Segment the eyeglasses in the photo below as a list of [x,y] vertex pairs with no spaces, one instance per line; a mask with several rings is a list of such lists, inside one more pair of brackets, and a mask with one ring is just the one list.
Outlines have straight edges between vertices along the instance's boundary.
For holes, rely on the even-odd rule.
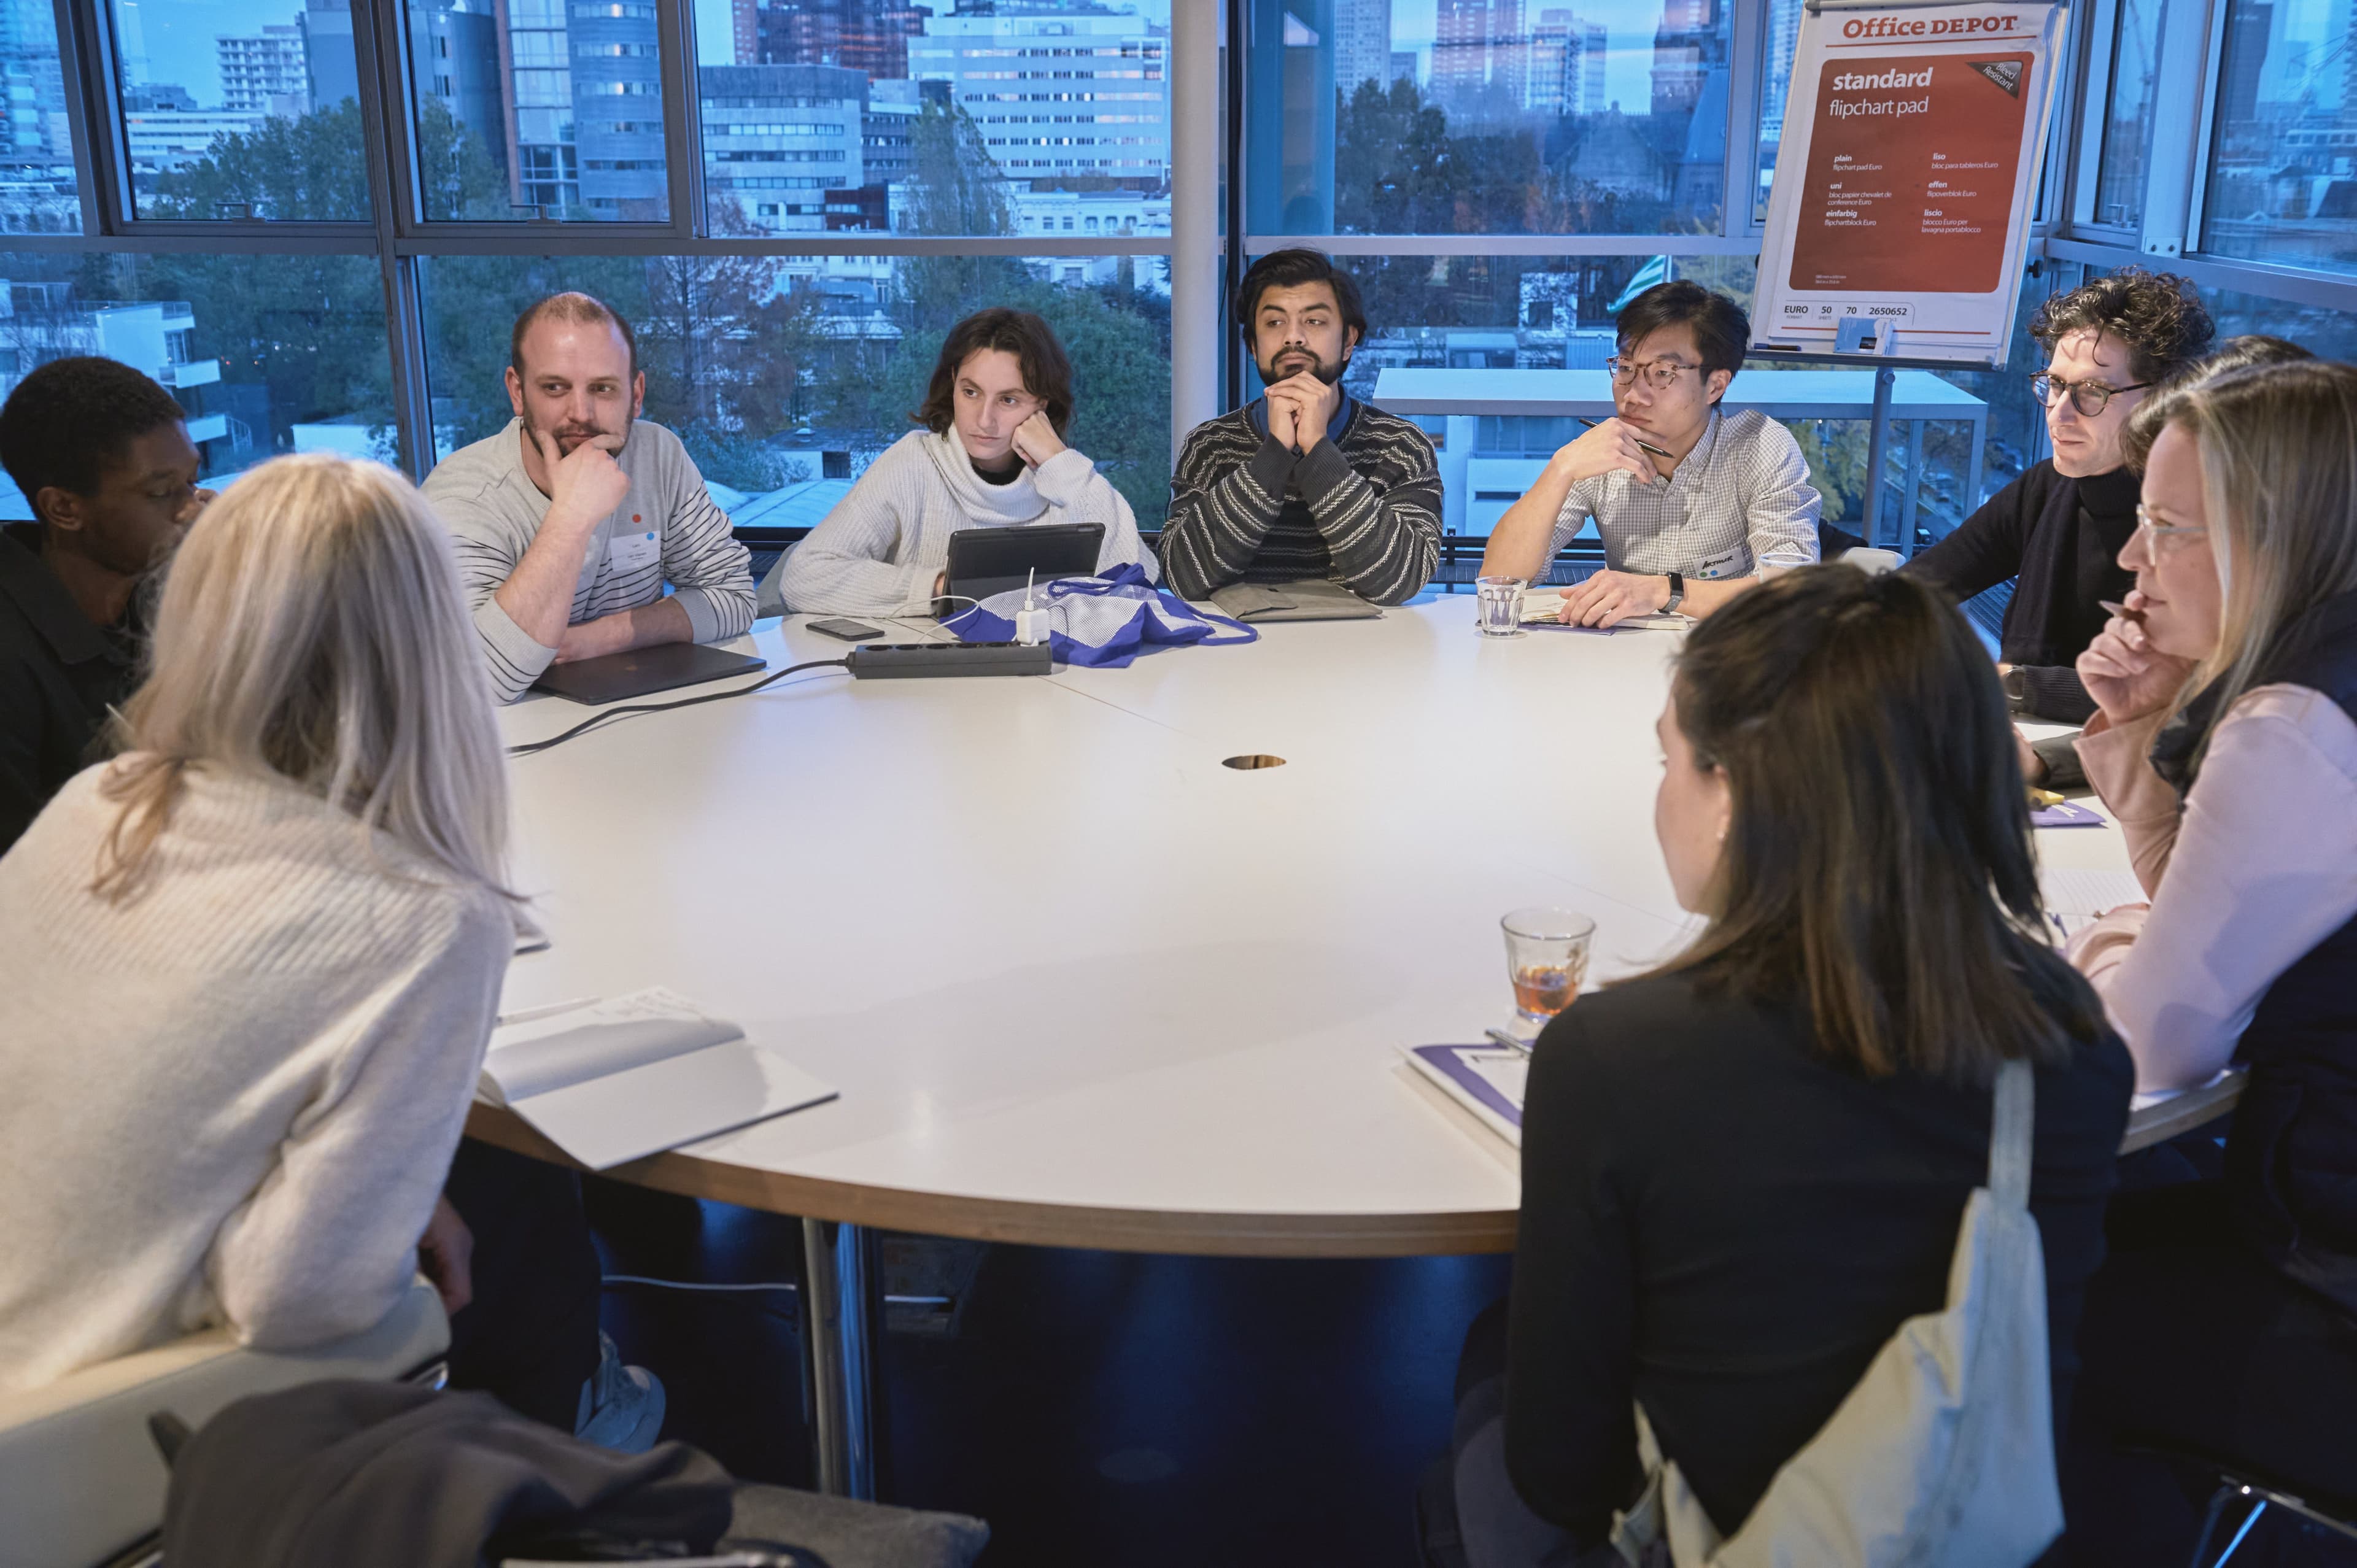
[[1655,391],[1665,391],[1674,386],[1682,372],[1698,371],[1699,367],[1668,360],[1640,361],[1631,360],[1616,354],[1607,360],[1606,364],[1615,385],[1631,385],[1641,371],[1644,374],[1647,385]]
[[2118,387],[2093,381],[2070,381],[2044,371],[2030,376],[2030,385],[2034,394],[2043,406],[2053,407],[2059,393],[2068,395],[2075,411],[2084,417],[2094,418],[2102,414],[2114,396],[2128,392],[2147,389],[2153,383],[2137,383]]
[[2137,527],[2131,539],[2145,553],[2147,559],[2157,560],[2166,553],[2172,553],[2197,536],[2207,536],[2210,531],[2207,526],[2172,525],[2158,521],[2144,505],[2140,504],[2136,509]]

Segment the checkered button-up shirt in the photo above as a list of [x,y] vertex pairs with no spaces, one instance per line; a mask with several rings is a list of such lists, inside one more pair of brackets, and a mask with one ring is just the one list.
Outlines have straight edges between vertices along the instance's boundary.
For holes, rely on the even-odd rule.
[[1728,413],[1714,412],[1699,442],[1665,482],[1642,485],[1625,470],[1616,469],[1574,484],[1555,523],[1548,556],[1564,548],[1593,515],[1609,567],[1650,575],[1676,571],[1690,578],[1711,580],[1753,575],[1763,566],[1781,568],[1814,563],[1819,555],[1817,528],[1822,499],[1808,481],[1807,464],[1792,435],[1756,409]]

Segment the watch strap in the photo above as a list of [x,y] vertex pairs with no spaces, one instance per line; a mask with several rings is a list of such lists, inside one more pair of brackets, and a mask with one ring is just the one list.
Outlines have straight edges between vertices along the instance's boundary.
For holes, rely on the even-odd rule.
[[1682,573],[1674,570],[1666,573],[1670,586],[1669,597],[1663,607],[1663,613],[1676,612],[1680,607],[1685,596],[1685,582]]

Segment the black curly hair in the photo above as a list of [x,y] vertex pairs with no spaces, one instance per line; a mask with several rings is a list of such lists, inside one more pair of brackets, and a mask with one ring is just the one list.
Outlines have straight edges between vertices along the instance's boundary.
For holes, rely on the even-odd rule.
[[31,504],[41,489],[52,486],[85,497],[97,491],[106,468],[121,459],[132,441],[167,424],[186,419],[186,413],[168,391],[140,371],[109,358],[88,356],[54,360],[33,370],[0,405],[0,463]]
[[2049,353],[2061,338],[2075,331],[2093,329],[2123,342],[2129,349],[2131,374],[2137,382],[2155,383],[2173,376],[2209,349],[2215,329],[2190,279],[2133,267],[2089,280],[2077,287],[2047,298],[2029,327],[2033,339]]

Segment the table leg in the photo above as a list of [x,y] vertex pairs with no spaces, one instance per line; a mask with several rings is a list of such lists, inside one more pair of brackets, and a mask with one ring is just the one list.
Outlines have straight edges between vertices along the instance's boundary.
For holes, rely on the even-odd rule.
[[867,1233],[858,1225],[807,1219],[802,1220],[806,1269],[804,1337],[811,1375],[818,1489],[824,1493],[870,1500],[876,1496],[870,1329],[871,1253]]

